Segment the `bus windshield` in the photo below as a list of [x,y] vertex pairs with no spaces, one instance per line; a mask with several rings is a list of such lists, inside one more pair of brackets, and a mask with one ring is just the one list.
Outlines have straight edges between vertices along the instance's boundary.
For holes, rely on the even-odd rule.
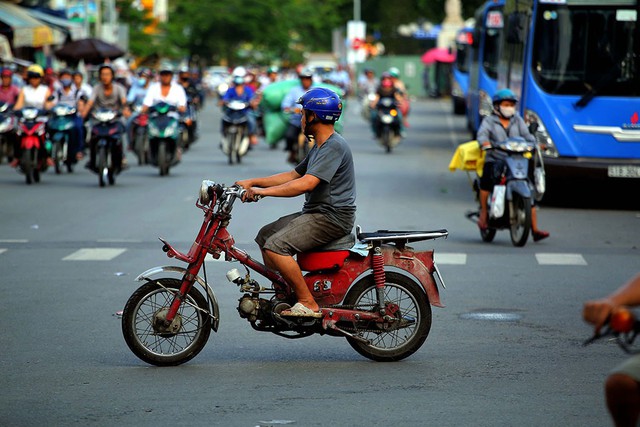
[[531,63],[533,76],[544,91],[551,94],[574,95],[596,94],[600,96],[616,96],[633,97],[640,96],[640,31],[637,19],[638,8],[634,5],[626,6],[596,5],[592,3],[588,6],[540,4],[537,11],[535,33]]

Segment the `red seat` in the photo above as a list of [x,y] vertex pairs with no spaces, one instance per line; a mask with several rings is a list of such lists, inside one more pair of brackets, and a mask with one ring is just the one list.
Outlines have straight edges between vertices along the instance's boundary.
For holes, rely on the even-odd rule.
[[310,271],[325,270],[337,268],[341,268],[344,264],[344,262],[351,252],[347,250],[341,250],[339,251],[329,251],[319,252],[299,253],[297,256],[297,261],[301,269],[305,271]]

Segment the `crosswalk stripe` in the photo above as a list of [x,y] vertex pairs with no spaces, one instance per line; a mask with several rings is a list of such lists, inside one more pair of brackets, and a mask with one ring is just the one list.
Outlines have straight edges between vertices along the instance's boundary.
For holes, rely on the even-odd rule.
[[28,243],[28,240],[26,239],[0,239],[0,243]]
[[540,265],[577,265],[586,266],[587,264],[586,260],[583,258],[581,254],[563,253],[536,253],[535,255],[537,260]]
[[434,252],[434,259],[437,264],[446,265],[446,264],[451,265],[465,265],[467,261],[467,254],[463,253],[452,253]]
[[64,261],[109,261],[128,250],[124,248],[83,248],[67,256],[62,259]]
[[7,251],[7,249],[5,248],[0,248],[0,254],[1,254]]

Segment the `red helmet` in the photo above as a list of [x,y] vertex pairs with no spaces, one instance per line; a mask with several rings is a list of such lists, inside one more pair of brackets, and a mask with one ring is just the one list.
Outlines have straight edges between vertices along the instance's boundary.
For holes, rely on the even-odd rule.
[[7,77],[12,77],[13,75],[13,73],[11,69],[7,68],[3,68],[0,74],[2,77],[9,76]]

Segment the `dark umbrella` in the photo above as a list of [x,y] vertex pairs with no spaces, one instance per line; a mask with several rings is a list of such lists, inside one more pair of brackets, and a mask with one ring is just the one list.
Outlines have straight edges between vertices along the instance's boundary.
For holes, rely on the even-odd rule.
[[81,60],[90,63],[100,63],[107,59],[111,60],[123,56],[126,52],[116,45],[105,42],[103,40],[94,38],[88,38],[74,41],[66,44],[62,47],[54,52],[59,59],[70,62],[77,62]]

